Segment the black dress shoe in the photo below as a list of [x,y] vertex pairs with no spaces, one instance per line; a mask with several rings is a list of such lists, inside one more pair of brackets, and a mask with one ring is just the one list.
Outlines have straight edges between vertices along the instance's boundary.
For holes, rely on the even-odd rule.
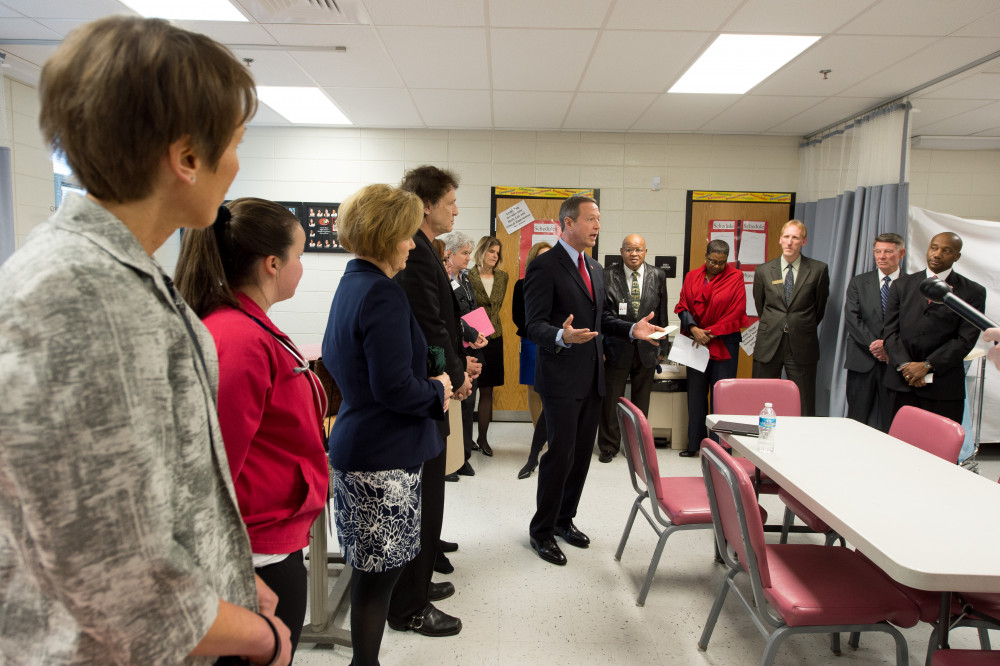
[[602,451],[599,456],[599,462],[604,463],[609,463],[615,458],[615,453]]
[[530,542],[531,547],[536,551],[540,558],[547,562],[557,565],[563,566],[567,562],[566,558],[553,537],[544,538],[539,540],[531,537]]
[[478,444],[474,442],[471,445],[470,449],[473,451],[477,451],[481,449],[480,448]]
[[457,482],[460,480],[458,474],[456,473],[451,473],[453,474],[449,474],[445,475],[444,480],[447,482]]
[[444,553],[449,553],[458,551],[458,544],[455,542],[449,542],[439,538],[439,546],[440,550]]
[[467,460],[462,467],[457,470],[456,474],[460,475],[469,476],[475,476],[475,471]]
[[397,631],[411,630],[429,637],[442,637],[456,635],[462,630],[462,624],[460,619],[449,615],[439,610],[429,603],[420,613],[413,615],[406,623],[398,623],[389,618],[388,623],[391,628]]
[[694,457],[698,455],[698,451],[681,450],[678,455],[681,457]]
[[429,586],[428,595],[428,599],[433,602],[442,600],[452,596],[455,592],[455,588],[453,584],[449,582],[443,582],[437,583],[432,581]]
[[537,461],[528,461],[519,471],[517,477],[519,479],[526,479],[530,477],[537,466]]
[[557,525],[554,529],[555,533],[561,537],[569,544],[579,548],[588,548],[590,544],[590,540],[588,536],[581,531],[571,522],[564,526]]
[[454,573],[454,568],[447,556],[442,553],[438,553],[436,559],[434,570],[439,573],[446,574]]
[[494,455],[491,446],[487,442],[483,441],[478,443],[478,447],[482,454],[488,457],[492,457]]

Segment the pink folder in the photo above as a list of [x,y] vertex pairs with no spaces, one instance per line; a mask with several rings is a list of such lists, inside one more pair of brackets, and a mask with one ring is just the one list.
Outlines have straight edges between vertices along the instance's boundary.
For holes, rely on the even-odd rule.
[[[475,329],[486,337],[488,337],[493,334],[495,330],[488,317],[484,307],[480,307],[461,317],[468,325]],[[464,347],[470,347],[469,343],[463,342]]]

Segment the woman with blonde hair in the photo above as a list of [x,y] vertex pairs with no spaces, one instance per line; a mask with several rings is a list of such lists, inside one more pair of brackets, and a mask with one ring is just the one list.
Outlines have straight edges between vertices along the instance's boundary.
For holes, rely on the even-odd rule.
[[[390,597],[404,565],[420,551],[421,517],[420,492],[422,463],[439,455],[444,445],[434,421],[444,418],[453,389],[442,363],[436,364],[403,290],[391,277],[405,268],[409,252],[415,245],[412,238],[423,218],[423,204],[417,195],[386,185],[369,185],[348,198],[339,209],[339,239],[357,257],[349,262],[334,297],[322,348],[322,358],[344,398],[330,437],[330,462],[333,469],[334,515],[342,553],[353,569],[351,581],[351,628],[355,666],[376,665],[388,613]],[[427,614],[439,613],[431,604]]]
[[154,19],[114,15],[74,29],[50,57],[41,71],[39,121],[45,140],[63,154],[88,195],[67,194],[58,209],[0,269],[0,423],[4,423],[0,462],[0,593],[4,607],[0,631],[0,662],[51,664],[211,664],[220,656],[239,656],[257,664],[290,662],[289,629],[274,615],[277,598],[254,577],[249,540],[237,505],[216,409],[218,366],[212,338],[151,255],[178,228],[209,228],[239,168],[236,150],[257,103],[253,77],[229,50],[209,38]]
[[297,218],[283,205],[262,199],[242,198],[229,202],[211,228],[186,231],[175,273],[178,290],[213,335],[219,360],[218,412],[227,455],[241,513],[248,528],[256,572],[279,597],[276,614],[291,630],[291,647],[293,656],[304,624],[308,584],[302,550],[308,545],[310,528],[324,508],[328,494],[328,475],[321,423],[326,411],[326,393],[296,345],[267,316],[273,304],[292,298],[303,272],[301,261],[306,236]]
[[475,267],[469,270],[468,276],[477,303],[484,308],[495,331],[488,338],[489,343],[482,351],[482,370],[479,376],[478,422],[477,445],[484,455],[491,457],[493,452],[488,440],[488,427],[492,419],[493,403],[493,387],[504,385],[504,358],[500,311],[508,286],[508,273],[498,268],[502,261],[502,247],[500,241],[492,236],[484,236],[478,243],[473,256]]

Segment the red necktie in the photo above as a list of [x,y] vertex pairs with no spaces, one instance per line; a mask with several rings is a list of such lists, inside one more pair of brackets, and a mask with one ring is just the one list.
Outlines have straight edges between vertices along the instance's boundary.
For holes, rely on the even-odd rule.
[[586,267],[583,253],[581,252],[578,257],[579,258],[578,265],[579,271],[592,300],[594,297],[592,283]]

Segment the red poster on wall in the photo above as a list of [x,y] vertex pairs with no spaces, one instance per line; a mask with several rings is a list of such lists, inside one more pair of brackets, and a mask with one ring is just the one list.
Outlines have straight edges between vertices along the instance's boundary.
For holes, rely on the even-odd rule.
[[561,230],[559,220],[535,220],[520,228],[519,267],[519,277],[523,279],[525,271],[527,255],[533,245],[540,242],[547,242],[550,246],[554,246],[561,236]]

